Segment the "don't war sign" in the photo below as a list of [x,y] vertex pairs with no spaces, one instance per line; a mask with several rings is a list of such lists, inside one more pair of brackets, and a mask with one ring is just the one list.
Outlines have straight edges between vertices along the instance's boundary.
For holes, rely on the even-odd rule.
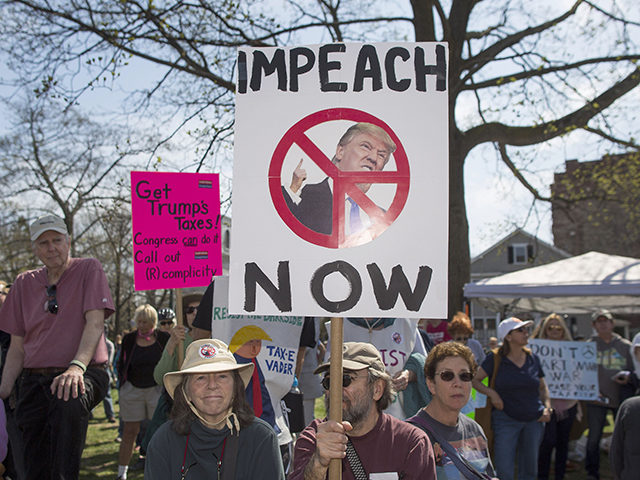
[[[240,48],[238,58],[233,204],[233,251],[230,268],[230,311],[237,314],[386,316],[391,317],[446,317],[448,218],[448,124],[447,45],[439,43],[397,43],[365,44],[349,43],[280,48]],[[261,248],[256,248],[256,239],[266,239]]]
[[599,395],[599,389],[597,371],[597,350],[595,342],[559,341],[533,339],[528,342],[531,349],[540,359],[551,398],[556,398],[587,400],[597,400]]

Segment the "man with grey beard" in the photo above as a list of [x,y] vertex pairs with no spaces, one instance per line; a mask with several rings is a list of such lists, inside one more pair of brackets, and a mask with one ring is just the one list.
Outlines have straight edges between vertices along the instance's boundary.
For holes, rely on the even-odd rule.
[[[433,450],[427,435],[422,430],[382,412],[391,403],[394,394],[391,377],[387,374],[380,354],[372,344],[348,341],[343,347],[343,385],[342,422],[315,419],[300,435],[295,445],[293,471],[288,480],[324,480],[327,476],[328,467],[331,459],[342,459],[342,480],[377,479],[387,479],[396,478],[406,480],[436,478]],[[328,373],[330,361],[319,366],[314,373],[326,373],[321,385],[328,391],[331,379]]]

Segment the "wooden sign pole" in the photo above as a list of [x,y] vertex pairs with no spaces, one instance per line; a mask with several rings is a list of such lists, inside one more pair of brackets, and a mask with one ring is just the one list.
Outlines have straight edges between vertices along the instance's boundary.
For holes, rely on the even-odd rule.
[[[177,326],[183,327],[182,289],[175,289],[176,307],[176,316]],[[176,348],[177,348],[178,369],[180,369],[184,360],[184,342],[185,341],[181,340]]]
[[[343,388],[342,383],[343,369],[342,360],[343,338],[343,317],[331,319],[330,335],[331,341],[330,362],[330,377],[329,406],[330,414],[329,419],[341,423],[342,419]],[[329,467],[329,480],[341,480],[342,459],[331,459]]]

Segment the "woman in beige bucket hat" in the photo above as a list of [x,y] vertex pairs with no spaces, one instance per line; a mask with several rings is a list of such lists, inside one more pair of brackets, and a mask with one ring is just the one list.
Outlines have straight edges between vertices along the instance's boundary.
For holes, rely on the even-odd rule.
[[196,340],[188,347],[182,368],[178,371],[167,373],[164,377],[165,388],[175,402],[169,420],[156,432],[149,445],[145,469],[145,480],[193,480],[217,478],[222,480],[253,479],[285,480],[283,468],[275,432],[267,423],[256,417],[245,399],[245,388],[253,372],[253,364],[238,364],[225,343],[215,339]]

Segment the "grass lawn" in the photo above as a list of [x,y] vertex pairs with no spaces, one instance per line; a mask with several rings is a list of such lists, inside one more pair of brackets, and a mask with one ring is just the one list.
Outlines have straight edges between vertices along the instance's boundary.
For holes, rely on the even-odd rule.
[[[93,410],[94,419],[90,421],[87,438],[80,469],[80,478],[84,480],[109,479],[115,480],[117,476],[118,461],[117,461],[120,443],[115,441],[118,430],[118,423],[111,424],[107,422],[102,405],[100,405]],[[142,480],[144,476],[142,471],[129,471],[127,480]],[[112,393],[116,415],[120,411],[117,403],[118,391],[113,388]],[[134,454],[130,463],[132,466],[138,454]]]

